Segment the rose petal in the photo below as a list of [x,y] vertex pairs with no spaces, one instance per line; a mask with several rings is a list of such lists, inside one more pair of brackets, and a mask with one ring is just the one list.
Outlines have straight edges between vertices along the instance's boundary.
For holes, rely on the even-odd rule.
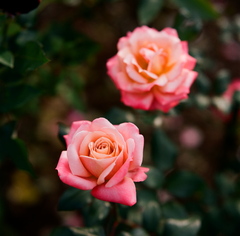
[[141,167],[137,167],[139,168],[136,168],[128,172],[127,176],[133,180],[135,182],[139,182],[144,181],[147,177],[148,176],[144,173],[149,171],[149,168]]
[[[98,178],[105,169],[115,161],[117,157],[112,157],[104,159],[97,159],[90,157],[82,155],[80,157],[81,161],[87,170],[93,175],[97,178]],[[121,153],[118,155],[122,155]]]
[[178,38],[178,34],[176,30],[172,28],[168,27],[166,29],[165,27],[162,31],[166,32],[167,34]]
[[90,127],[92,131],[101,131],[103,127],[104,128],[113,128],[114,130],[114,127],[107,119],[103,118],[98,118],[94,120],[93,120]]
[[154,98],[152,93],[150,92],[136,93],[132,93],[124,91],[121,91],[122,96],[121,98],[122,102],[137,109],[140,109],[147,110],[150,108]]
[[65,151],[64,150],[61,154],[59,161],[57,165],[56,169],[58,172],[59,177],[64,183],[76,188],[84,190],[89,190],[93,188],[97,185],[96,180],[96,179],[92,177],[88,178],[84,178],[77,176],[73,175],[69,167],[68,163],[67,152]]
[[134,140],[135,146],[133,154],[133,159],[131,163],[130,164],[130,170],[135,168],[141,166],[143,157],[143,150],[144,142],[144,138],[143,136],[139,134],[139,130],[137,126],[136,126],[132,123],[122,123],[116,127],[121,134],[123,135],[125,140],[132,139]]
[[111,187],[117,184],[126,176],[129,169],[130,162],[133,160],[133,156],[135,145],[134,141],[133,139],[129,139],[126,141],[127,149],[127,158],[125,162],[120,168],[107,183],[106,186],[107,187]]
[[69,145],[67,149],[67,156],[69,164],[71,171],[74,175],[77,175],[83,177],[88,177],[92,175],[86,170],[86,169],[83,165],[79,157],[78,148],[82,141],[88,133],[88,131],[83,131],[74,136],[74,141],[70,144]]
[[126,66],[126,71],[129,77],[134,81],[142,84],[143,83],[147,83],[147,79],[145,78],[137,71],[136,70],[133,65],[134,64],[129,64],[131,65]]
[[122,181],[110,188],[105,186],[104,184],[96,186],[91,192],[92,195],[97,198],[101,200],[110,202],[114,202],[130,206],[134,205],[136,202],[136,190],[135,185],[132,179],[125,177]]
[[75,134],[76,133],[81,131],[82,130],[87,131],[91,123],[92,122],[88,121],[82,120],[84,121],[76,121],[72,123],[69,134],[68,135],[64,135],[64,137],[66,141],[67,145],[69,145],[69,143],[70,143],[72,139]]

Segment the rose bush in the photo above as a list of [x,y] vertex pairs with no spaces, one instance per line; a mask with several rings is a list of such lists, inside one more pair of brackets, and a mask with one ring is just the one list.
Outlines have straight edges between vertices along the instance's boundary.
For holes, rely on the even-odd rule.
[[138,128],[133,123],[123,123],[119,125],[113,125],[107,120],[103,118],[99,118],[92,121],[81,121],[73,122],[69,134],[64,136],[67,144],[67,150],[62,152],[56,168],[60,178],[63,182],[71,186],[84,190],[92,190],[91,194],[95,197],[101,200],[119,203],[131,206],[136,203],[136,190],[134,182],[142,181],[146,179],[146,173],[149,168],[140,167],[142,163],[144,141],[143,136],[139,134]]
[[136,28],[133,32],[129,32],[126,37],[121,37],[117,45],[118,51],[116,55],[108,60],[107,65],[108,74],[112,79],[117,87],[121,92],[121,98],[123,103],[134,108],[146,110],[161,110],[165,112],[169,111],[172,107],[176,106],[181,100],[187,98],[190,87],[197,76],[197,72],[192,71],[197,61],[188,54],[188,43],[180,40],[175,29],[170,28],[166,28],[160,31],[144,26]]

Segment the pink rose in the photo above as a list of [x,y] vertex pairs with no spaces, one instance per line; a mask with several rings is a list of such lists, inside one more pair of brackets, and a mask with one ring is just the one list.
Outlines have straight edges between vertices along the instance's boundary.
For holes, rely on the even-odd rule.
[[126,37],[119,38],[118,46],[118,53],[113,57],[108,60],[107,64],[108,74],[113,80],[117,87],[121,92],[121,98],[123,103],[134,108],[146,110],[154,110],[159,109],[165,112],[178,104],[183,99],[187,98],[190,87],[197,76],[197,72],[192,71],[197,61],[188,54],[188,43],[180,40],[175,29],[170,28],[166,28],[160,31],[144,26],[136,28],[133,32],[129,32]]
[[141,167],[143,156],[143,149],[144,141],[143,136],[139,134],[138,128],[133,123],[123,123],[119,125],[112,125],[109,121],[104,118],[100,118],[92,121],[81,121],[73,122],[69,134],[64,137],[67,144],[67,150],[62,152],[57,167],[59,178],[65,183],[76,188],[84,190],[92,190],[91,194],[95,197],[101,200],[119,203],[131,206],[136,203],[136,190],[134,182],[144,181],[147,177],[145,173],[148,171],[148,168]]

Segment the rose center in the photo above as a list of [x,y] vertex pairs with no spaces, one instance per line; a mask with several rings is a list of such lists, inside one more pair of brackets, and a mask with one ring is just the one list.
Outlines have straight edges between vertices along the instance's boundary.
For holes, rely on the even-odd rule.
[[99,159],[111,157],[114,152],[115,148],[115,146],[113,142],[107,138],[105,137],[101,137],[94,142],[90,142],[88,146],[89,146],[90,155],[91,157]]
[[144,65],[145,68],[143,68],[155,74],[159,74],[158,75],[162,72],[164,68],[167,63],[167,54],[163,49],[149,48],[143,48],[140,50],[140,54],[143,59],[144,59],[144,63],[141,64]]

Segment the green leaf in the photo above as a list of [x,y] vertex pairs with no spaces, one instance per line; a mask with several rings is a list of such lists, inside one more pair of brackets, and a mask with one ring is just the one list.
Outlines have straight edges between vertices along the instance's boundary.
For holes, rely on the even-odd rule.
[[138,16],[138,20],[143,26],[143,24],[147,24],[154,20],[161,9],[163,4],[163,0],[140,0],[139,3],[137,12]]
[[203,25],[202,21],[200,18],[196,17],[192,17],[186,14],[183,14],[181,11],[176,17],[175,22],[173,28],[175,28],[177,31],[180,39],[186,41],[194,40],[200,33],[202,29]]
[[149,236],[149,235],[144,229],[140,228],[136,228],[132,230],[131,233],[132,236]]
[[87,228],[73,227],[60,227],[53,230],[50,236],[106,236],[102,227],[91,227]]
[[58,227],[60,228],[56,228],[51,232],[50,236],[74,236],[74,235],[68,227]]
[[28,157],[27,149],[24,143],[21,139],[13,139],[12,150],[10,150],[11,158],[12,160],[19,169],[27,171],[30,175],[31,174],[34,178],[36,175],[34,171],[31,163],[29,162]]
[[196,0],[192,1],[188,0],[172,0],[176,3],[175,4],[188,10],[188,12],[194,16],[200,17],[201,18],[205,20],[209,20],[217,18],[219,15],[219,14],[214,8],[210,1],[206,0]]
[[22,28],[17,22],[13,21],[8,25],[7,33],[7,37],[11,37],[21,32],[22,30]]
[[18,168],[22,170],[26,171],[34,177],[36,177],[36,175],[31,164],[28,159],[28,156],[27,149],[23,141],[19,139],[12,139],[5,137],[0,137],[0,144],[1,142],[0,149],[0,160],[8,159],[13,162],[16,166]]
[[93,200],[91,204],[90,204],[88,209],[85,209],[85,220],[86,226],[93,226],[101,223],[107,216],[109,212],[110,208],[110,203],[108,202],[103,201],[93,198]]
[[193,173],[186,171],[179,171],[175,173],[168,177],[166,184],[166,189],[172,194],[178,197],[183,198],[189,197],[201,190],[203,188],[204,184],[203,180],[197,175]]
[[227,70],[221,70],[218,74],[215,80],[214,81],[214,89],[216,94],[219,95],[223,94],[227,89],[228,86],[230,82],[230,78],[231,76],[229,71]]
[[64,136],[65,135],[67,135],[69,130],[69,127],[68,127],[62,123],[59,122],[58,125],[58,137],[60,141],[64,146],[65,147],[67,147],[66,142]]
[[154,201],[150,201],[145,205],[142,215],[143,213],[142,223],[143,227],[147,230],[151,232],[155,232],[157,229],[158,228],[161,216],[160,206],[159,206],[158,202]]
[[127,220],[130,222],[132,222],[138,225],[141,225],[142,221],[142,207],[137,206],[139,205],[135,205],[130,208],[130,209],[128,208],[127,216]]
[[143,182],[143,184],[149,187],[154,189],[161,188],[162,185],[164,181],[164,177],[163,173],[156,168],[152,166],[151,167],[150,165],[149,170],[147,174],[148,178]]
[[169,201],[162,205],[162,213],[164,218],[168,218],[183,219],[187,217],[188,215],[186,211],[182,205],[174,201]]
[[14,109],[18,108],[22,106],[27,102],[32,99],[36,96],[40,94],[40,91],[34,87],[24,84],[20,84],[16,85],[13,85],[7,86],[0,88],[0,112],[7,112]]
[[116,235],[119,236],[131,236],[133,235],[128,232],[123,232],[125,231],[121,232],[118,234]]
[[113,108],[109,111],[107,113],[105,116],[106,120],[107,119],[113,124],[117,125],[121,123],[129,121],[127,119],[127,115],[125,111],[119,108],[115,107]]
[[240,201],[239,199],[235,200],[229,199],[224,203],[224,208],[225,212],[226,212],[231,216],[237,220],[239,219],[240,215]]
[[157,128],[154,132],[152,137],[151,148],[152,157],[153,161],[156,165],[156,167],[162,171],[168,170],[169,169],[173,167],[174,162],[177,155],[177,150],[175,146],[173,144],[168,138],[162,130],[158,129]]
[[91,196],[89,191],[76,189],[71,187],[72,188],[69,188],[64,192],[60,198],[58,206],[58,210],[63,211],[69,211],[73,210],[80,209],[87,206],[91,201]]
[[202,71],[198,71],[198,76],[195,82],[195,85],[200,93],[204,94],[208,94],[210,92],[211,86],[210,80],[208,76],[203,72]]
[[16,121],[11,121],[5,124],[0,127],[0,139],[11,138],[12,135],[14,131],[16,125]]
[[48,62],[49,61],[46,57],[39,43],[33,41],[29,41],[24,45],[22,46],[16,55],[15,62],[15,69],[21,73],[25,73],[29,71],[31,71]]
[[100,225],[99,227],[94,227],[84,228],[70,227],[70,229],[73,233],[74,236],[105,236],[105,234],[103,229]]
[[12,53],[10,51],[6,50],[1,50],[0,53],[0,63],[11,68],[15,67],[14,66],[14,57]]
[[164,232],[164,236],[196,236],[201,225],[200,219],[195,217],[189,217],[191,218],[181,219],[167,219],[165,225]]
[[235,180],[232,176],[227,174],[228,173],[222,173],[215,176],[215,183],[218,190],[218,194],[225,197],[230,195],[234,193],[235,189]]

